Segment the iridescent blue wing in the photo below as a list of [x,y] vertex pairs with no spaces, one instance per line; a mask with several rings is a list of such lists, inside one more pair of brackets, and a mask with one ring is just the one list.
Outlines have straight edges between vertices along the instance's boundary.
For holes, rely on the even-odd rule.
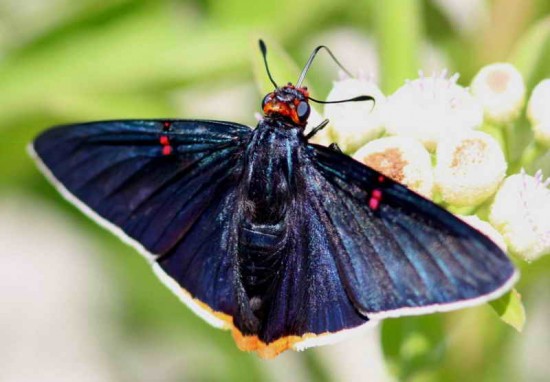
[[[335,342],[336,338],[332,334],[339,333],[340,338],[354,332],[349,330],[366,324],[368,319],[359,313],[348,297],[344,283],[345,279],[338,272],[336,253],[327,232],[325,219],[318,211],[317,200],[310,199],[313,195],[304,188],[306,192],[296,195],[287,215],[288,223],[287,239],[284,248],[283,264],[277,274],[275,283],[276,287],[268,297],[269,305],[260,334],[260,340],[269,343],[289,336],[297,343],[292,345],[295,349],[300,350],[310,347]],[[313,180],[307,177],[309,171],[305,167],[300,178],[309,183]],[[308,188],[311,184],[303,186]]]
[[[251,132],[249,127],[231,123],[208,121],[179,121],[130,120],[88,123],[58,127],[44,132],[33,143],[32,150],[44,171],[67,199],[74,203],[98,222],[116,233],[151,259],[159,261],[155,268],[168,284],[202,316],[206,315],[192,298],[197,298],[215,310],[231,314],[235,311],[234,291],[231,283],[233,275],[229,268],[235,254],[227,252],[224,242],[235,205],[232,199],[242,171],[242,156]],[[208,316],[212,323],[221,325],[215,318]],[[202,255],[193,257],[198,252]]]
[[357,309],[371,319],[445,311],[478,304],[497,297],[510,288],[517,278],[517,273],[505,253],[487,237],[430,201],[375,171],[344,155],[320,146],[310,145],[313,168],[308,176],[309,182],[308,195],[311,205],[323,223],[342,280],[349,297]]

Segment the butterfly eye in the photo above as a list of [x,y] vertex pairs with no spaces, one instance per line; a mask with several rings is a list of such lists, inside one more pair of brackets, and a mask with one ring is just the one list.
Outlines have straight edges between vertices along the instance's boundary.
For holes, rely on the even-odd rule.
[[262,101],[262,105],[261,103],[262,109],[264,108],[266,104],[270,103],[272,100],[272,94],[270,93],[271,94],[267,94]]
[[310,112],[310,108],[309,104],[305,101],[301,101],[298,105],[296,109],[297,114],[298,118],[302,121],[306,120],[309,116]]

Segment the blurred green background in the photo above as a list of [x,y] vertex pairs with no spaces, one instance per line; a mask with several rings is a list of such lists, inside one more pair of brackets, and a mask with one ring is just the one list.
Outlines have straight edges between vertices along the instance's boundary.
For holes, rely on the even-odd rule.
[[[230,334],[210,327],[185,307],[159,283],[145,262],[130,249],[68,205],[39,174],[25,152],[25,146],[39,131],[59,123],[116,118],[212,118],[254,124],[266,80],[257,46],[260,36],[267,41],[273,73],[278,82],[294,81],[315,44],[328,44],[348,68],[375,76],[387,95],[422,69],[426,72],[445,68],[462,74],[459,82],[466,85],[483,64],[511,60],[523,74],[529,90],[542,78],[550,77],[550,0],[429,0],[344,1],[314,0],[265,2],[240,1],[50,0],[0,0],[0,380],[142,381],[379,380],[450,381],[541,381],[550,379],[550,276],[549,256],[531,265],[522,265],[522,279],[518,286],[527,311],[527,325],[521,334],[501,322],[488,306],[432,316],[387,320],[383,325],[345,343],[300,353],[288,352],[271,362],[237,351]],[[306,79],[316,98],[324,98],[337,76],[337,68],[325,58],[320,58]]]

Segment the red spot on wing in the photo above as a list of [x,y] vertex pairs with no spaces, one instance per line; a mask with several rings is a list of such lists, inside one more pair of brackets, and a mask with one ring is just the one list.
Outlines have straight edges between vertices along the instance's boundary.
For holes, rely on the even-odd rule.
[[168,146],[163,146],[162,149],[162,154],[166,156],[171,154],[173,152],[173,148],[171,146],[167,145]]
[[370,208],[373,210],[377,210],[379,207],[380,203],[382,199],[382,191],[379,189],[375,189],[371,192],[371,196],[368,203]]
[[378,199],[372,198],[369,201],[369,208],[371,208],[373,210],[377,210],[379,206],[380,202]]
[[384,182],[385,178],[383,175],[379,175],[378,178],[378,182],[380,182],[380,183]]
[[[162,148],[162,155],[166,156],[172,154],[173,150],[173,148],[170,144],[170,140],[168,136],[166,135],[161,135],[159,138],[159,143],[161,144]],[[170,128],[172,123],[169,121],[165,121],[162,123],[163,127],[163,132],[166,133]]]

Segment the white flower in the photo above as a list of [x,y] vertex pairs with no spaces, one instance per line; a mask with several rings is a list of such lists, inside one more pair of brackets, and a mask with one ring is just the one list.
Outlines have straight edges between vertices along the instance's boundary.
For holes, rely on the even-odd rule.
[[533,91],[530,98],[527,110],[528,116],[532,124],[536,140],[550,149],[550,79],[545,79],[536,86]]
[[365,79],[361,79],[347,78],[340,81],[336,81],[333,88],[327,97],[327,101],[334,101],[347,99],[362,95],[367,95],[371,96],[375,99],[375,103],[365,101],[363,102],[351,102],[325,105],[325,117],[329,119],[331,123],[330,127],[332,136],[336,141],[342,150],[346,152],[352,152],[365,143],[379,136],[383,131],[381,112],[385,103],[385,97],[378,87],[372,81]]
[[492,205],[489,220],[503,235],[511,251],[527,261],[533,260],[544,254],[550,253],[550,191],[548,187],[549,181],[544,182],[540,170],[534,177],[524,173],[512,175],[505,180],[496,195]]
[[440,76],[424,77],[408,82],[388,98],[385,113],[385,125],[388,132],[393,135],[404,135],[413,137],[421,141],[428,149],[433,150],[441,138],[447,135],[451,132],[472,129],[480,126],[483,120],[483,111],[481,106],[466,89],[456,84],[458,78],[456,74],[449,79],[445,78],[445,71]]
[[430,155],[420,142],[408,137],[385,137],[371,141],[357,151],[353,156],[357,160],[393,179],[407,186],[417,192],[428,198],[432,198],[433,180],[433,174]]
[[480,219],[477,215],[470,215],[466,216],[462,215],[455,215],[467,223],[471,226],[487,236],[500,248],[505,252],[507,248],[504,238],[492,225],[485,221]]
[[436,186],[445,201],[456,206],[470,206],[479,204],[494,194],[505,175],[507,165],[502,151],[496,140],[486,133],[475,131],[468,131],[458,134],[453,134],[443,139],[439,144],[437,150],[437,163],[435,171],[435,180]]
[[496,63],[483,67],[477,74],[472,82],[471,87],[472,94],[478,99],[483,106],[486,117],[490,120],[501,123],[510,121],[518,117],[520,113],[525,100],[526,88],[522,77],[518,70],[512,65],[508,63]]

